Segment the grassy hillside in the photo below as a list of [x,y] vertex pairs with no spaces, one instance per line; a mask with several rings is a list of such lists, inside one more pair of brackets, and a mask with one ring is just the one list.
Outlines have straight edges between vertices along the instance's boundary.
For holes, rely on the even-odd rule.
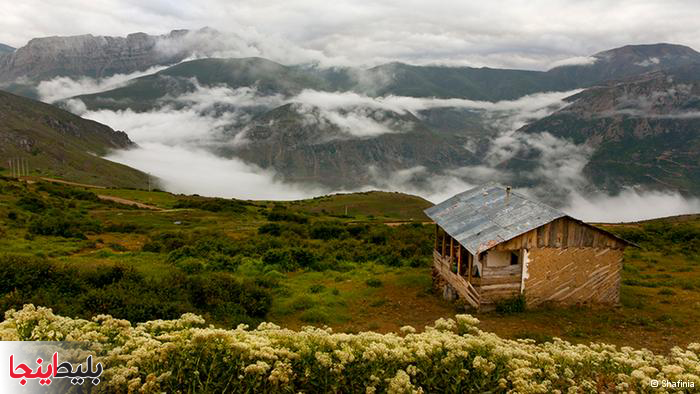
[[[308,325],[327,325],[346,332],[372,331],[396,331],[405,324],[420,328],[437,319],[459,313],[459,307],[446,302],[432,292],[430,267],[434,229],[420,212],[430,203],[420,198],[397,193],[375,192],[334,195],[305,200],[282,202],[217,199],[129,189],[89,189],[39,182],[32,185],[0,178],[0,309],[20,308],[27,303],[51,307],[59,314],[82,318],[104,313],[138,322],[160,318],[175,318],[188,311],[199,314],[218,326],[232,327],[241,322],[255,324],[265,319],[293,329]],[[577,343],[599,341],[667,352],[671,347],[700,341],[696,328],[700,321],[700,218],[692,216],[640,223],[602,226],[642,246],[626,251],[622,287],[622,305],[617,308],[544,308],[522,311],[504,307],[488,313],[480,313],[481,328],[508,338],[529,338],[541,342],[558,337]],[[148,204],[151,210],[105,200],[105,196]]]
[[110,150],[127,148],[134,145],[125,133],[116,131],[102,124],[81,118],[53,106],[0,91],[0,173],[9,174],[9,160],[21,159],[26,162],[30,175],[59,178],[68,180],[108,186],[135,187],[146,187],[148,182],[145,174],[129,167],[100,158]]

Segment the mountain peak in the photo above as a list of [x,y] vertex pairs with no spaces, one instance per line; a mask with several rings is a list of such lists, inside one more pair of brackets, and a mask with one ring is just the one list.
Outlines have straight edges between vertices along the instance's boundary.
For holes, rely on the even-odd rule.
[[642,66],[646,65],[651,66],[655,64],[659,64],[663,61],[667,62],[672,61],[681,61],[685,59],[694,59],[694,61],[700,61],[700,53],[687,46],[675,44],[663,43],[651,44],[629,45],[600,52],[592,56],[598,59],[605,61],[621,61],[636,64]]

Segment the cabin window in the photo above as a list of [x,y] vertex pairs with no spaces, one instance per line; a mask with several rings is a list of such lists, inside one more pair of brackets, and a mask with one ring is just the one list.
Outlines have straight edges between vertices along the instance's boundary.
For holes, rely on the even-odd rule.
[[519,253],[516,251],[512,251],[510,255],[510,265],[518,265],[519,263]]

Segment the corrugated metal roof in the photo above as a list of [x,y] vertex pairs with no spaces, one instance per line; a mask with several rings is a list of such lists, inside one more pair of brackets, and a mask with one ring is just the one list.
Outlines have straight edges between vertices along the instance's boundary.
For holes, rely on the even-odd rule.
[[506,203],[506,187],[494,184],[488,184],[456,195],[445,201],[423,211],[450,235],[474,255],[491,248],[496,245],[557,219],[566,216],[563,212],[540,202],[533,201],[522,195],[511,191]]

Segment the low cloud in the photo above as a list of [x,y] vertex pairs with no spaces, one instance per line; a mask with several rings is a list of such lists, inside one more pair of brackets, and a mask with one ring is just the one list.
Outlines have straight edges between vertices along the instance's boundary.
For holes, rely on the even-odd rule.
[[448,173],[438,174],[432,173],[422,166],[413,167],[388,173],[375,167],[370,167],[369,170],[372,180],[370,185],[360,188],[360,190],[377,190],[396,191],[420,196],[434,203],[439,203],[457,194],[474,187],[475,185]]
[[113,161],[137,168],[158,178],[165,189],[174,193],[194,194],[243,199],[291,200],[308,198],[329,193],[329,189],[303,184],[289,184],[277,179],[274,172],[265,170],[236,159],[227,159],[216,156],[204,150],[178,146],[170,146],[159,143],[141,143],[139,148],[114,152],[105,158]]
[[640,62],[636,63],[635,64],[642,67],[648,67],[652,66],[657,65],[660,63],[660,59],[657,57],[650,57]]
[[212,142],[222,137],[226,127],[235,121],[237,113],[227,113],[221,116],[205,115],[191,108],[180,109],[162,108],[162,109],[146,112],[135,112],[129,109],[117,111],[107,110],[92,111],[84,113],[82,117],[106,124],[115,129],[126,131],[132,140],[138,143],[159,143],[174,146],[186,146],[199,145]]
[[89,94],[101,92],[123,86],[133,79],[158,72],[166,67],[159,66],[128,74],[116,74],[106,78],[100,79],[96,79],[88,77],[81,77],[76,79],[68,77],[56,77],[50,80],[40,82],[37,86],[37,90],[40,100],[48,103],[52,103],[62,99],[84,94]]
[[678,192],[658,191],[639,191],[627,188],[623,190],[620,194],[613,196],[602,194],[595,194],[588,196],[577,194],[572,195],[571,200],[562,210],[572,216],[589,222],[622,222],[635,221],[684,214],[700,213],[700,199],[683,197]]
[[591,65],[595,63],[598,59],[598,58],[591,56],[577,56],[573,57],[566,58],[552,62],[549,66],[549,69],[566,66],[579,65]]
[[452,98],[447,99],[398,96],[373,97],[353,92],[329,92],[310,90],[305,90],[289,101],[300,102],[326,109],[335,109],[346,108],[350,106],[362,106],[393,111],[400,113],[411,112],[415,113],[421,111],[436,108],[463,108],[496,112],[501,111],[512,111],[520,113],[518,121],[524,121],[530,118],[537,118],[547,114],[552,111],[560,108],[566,104],[562,100],[581,91],[581,89],[568,91],[535,93],[513,100],[505,100],[494,102]]
[[192,79],[195,89],[194,90],[175,97],[166,96],[160,100],[164,102],[173,102],[181,104],[200,112],[206,112],[217,107],[231,107],[227,110],[238,108],[261,107],[271,108],[284,104],[285,100],[282,94],[266,95],[261,95],[255,87],[242,87],[233,89],[225,85],[203,86],[195,79]]
[[[399,119],[394,119],[387,116],[384,112],[366,107],[351,107],[344,109],[339,108],[334,110],[312,106],[307,104],[296,104],[292,108],[304,117],[304,123],[311,125],[320,126],[322,130],[330,130],[336,128],[346,136],[350,136],[358,138],[371,138],[384,134],[405,132],[411,126],[408,122],[404,122]],[[339,137],[334,135],[329,134],[327,138],[331,139]]]
[[[307,91],[293,97],[261,96],[254,88],[198,87],[193,92],[164,100],[170,103],[158,110],[139,113],[132,111],[87,111],[82,115],[127,132],[139,145],[138,149],[114,152],[108,159],[138,168],[160,178],[164,187],[171,192],[251,199],[300,199],[336,192],[376,190],[398,191],[418,195],[436,203],[479,184],[491,181],[509,185],[528,177],[547,180],[542,185],[521,191],[535,198],[560,206],[570,215],[588,221],[626,221],[700,211],[700,202],[673,193],[651,192],[627,189],[617,196],[582,193],[590,188],[581,172],[593,152],[589,147],[558,138],[548,133],[530,134],[517,132],[516,128],[530,119],[545,115],[567,104],[562,99],[576,92],[559,92],[531,95],[515,100],[492,103],[468,100],[401,97],[397,96],[371,97],[356,93],[334,93]],[[217,157],[209,148],[240,144],[245,132],[234,125],[245,124],[251,115],[245,109],[259,106],[269,108],[293,102],[301,113],[315,114],[314,122],[326,122],[347,131],[349,135],[365,138],[398,130],[372,128],[392,126],[376,114],[388,111],[403,115],[410,113],[420,116],[421,111],[432,108],[455,107],[481,111],[485,119],[505,130],[493,138],[487,158],[483,163],[435,172],[421,165],[391,172],[372,167],[367,170],[371,180],[367,185],[353,190],[333,190],[317,185],[284,182],[273,170],[263,169],[234,158]],[[523,173],[501,165],[516,155],[531,157],[533,166]],[[185,107],[176,109],[171,106],[174,102]]]
[[[647,191],[627,188],[615,196],[599,193],[587,194],[573,189],[570,194],[561,200],[564,205],[559,208],[564,212],[575,218],[589,222],[604,222],[611,223],[637,221],[683,214],[700,213],[700,199],[683,197],[680,193],[664,191]],[[478,167],[447,171],[441,174],[431,174],[422,165],[411,168],[393,172],[389,174],[373,169],[374,176],[372,185],[365,186],[362,190],[383,189],[381,190],[396,191],[418,195],[436,204],[473,187],[488,182],[494,182],[506,185],[508,180],[502,179],[503,173],[491,168]],[[537,190],[522,188],[517,191],[535,200],[542,200]],[[474,178],[476,182],[467,181],[464,177],[472,177],[480,172],[483,177],[492,177],[496,179],[482,180]]]
[[515,100],[505,100],[493,102],[453,98],[447,99],[395,96],[373,97],[354,92],[330,92],[311,90],[305,90],[288,100],[292,102],[301,103],[305,113],[310,113],[312,109],[318,109],[325,120],[335,124],[353,135],[361,137],[374,136],[385,133],[406,131],[409,126],[406,122],[393,123],[373,118],[378,113],[368,110],[389,111],[402,115],[410,113],[419,117],[422,111],[437,108],[461,108],[481,112],[487,122],[499,129],[515,130],[529,121],[543,117],[568,105],[563,99],[581,91],[579,90],[538,93],[524,96]]

